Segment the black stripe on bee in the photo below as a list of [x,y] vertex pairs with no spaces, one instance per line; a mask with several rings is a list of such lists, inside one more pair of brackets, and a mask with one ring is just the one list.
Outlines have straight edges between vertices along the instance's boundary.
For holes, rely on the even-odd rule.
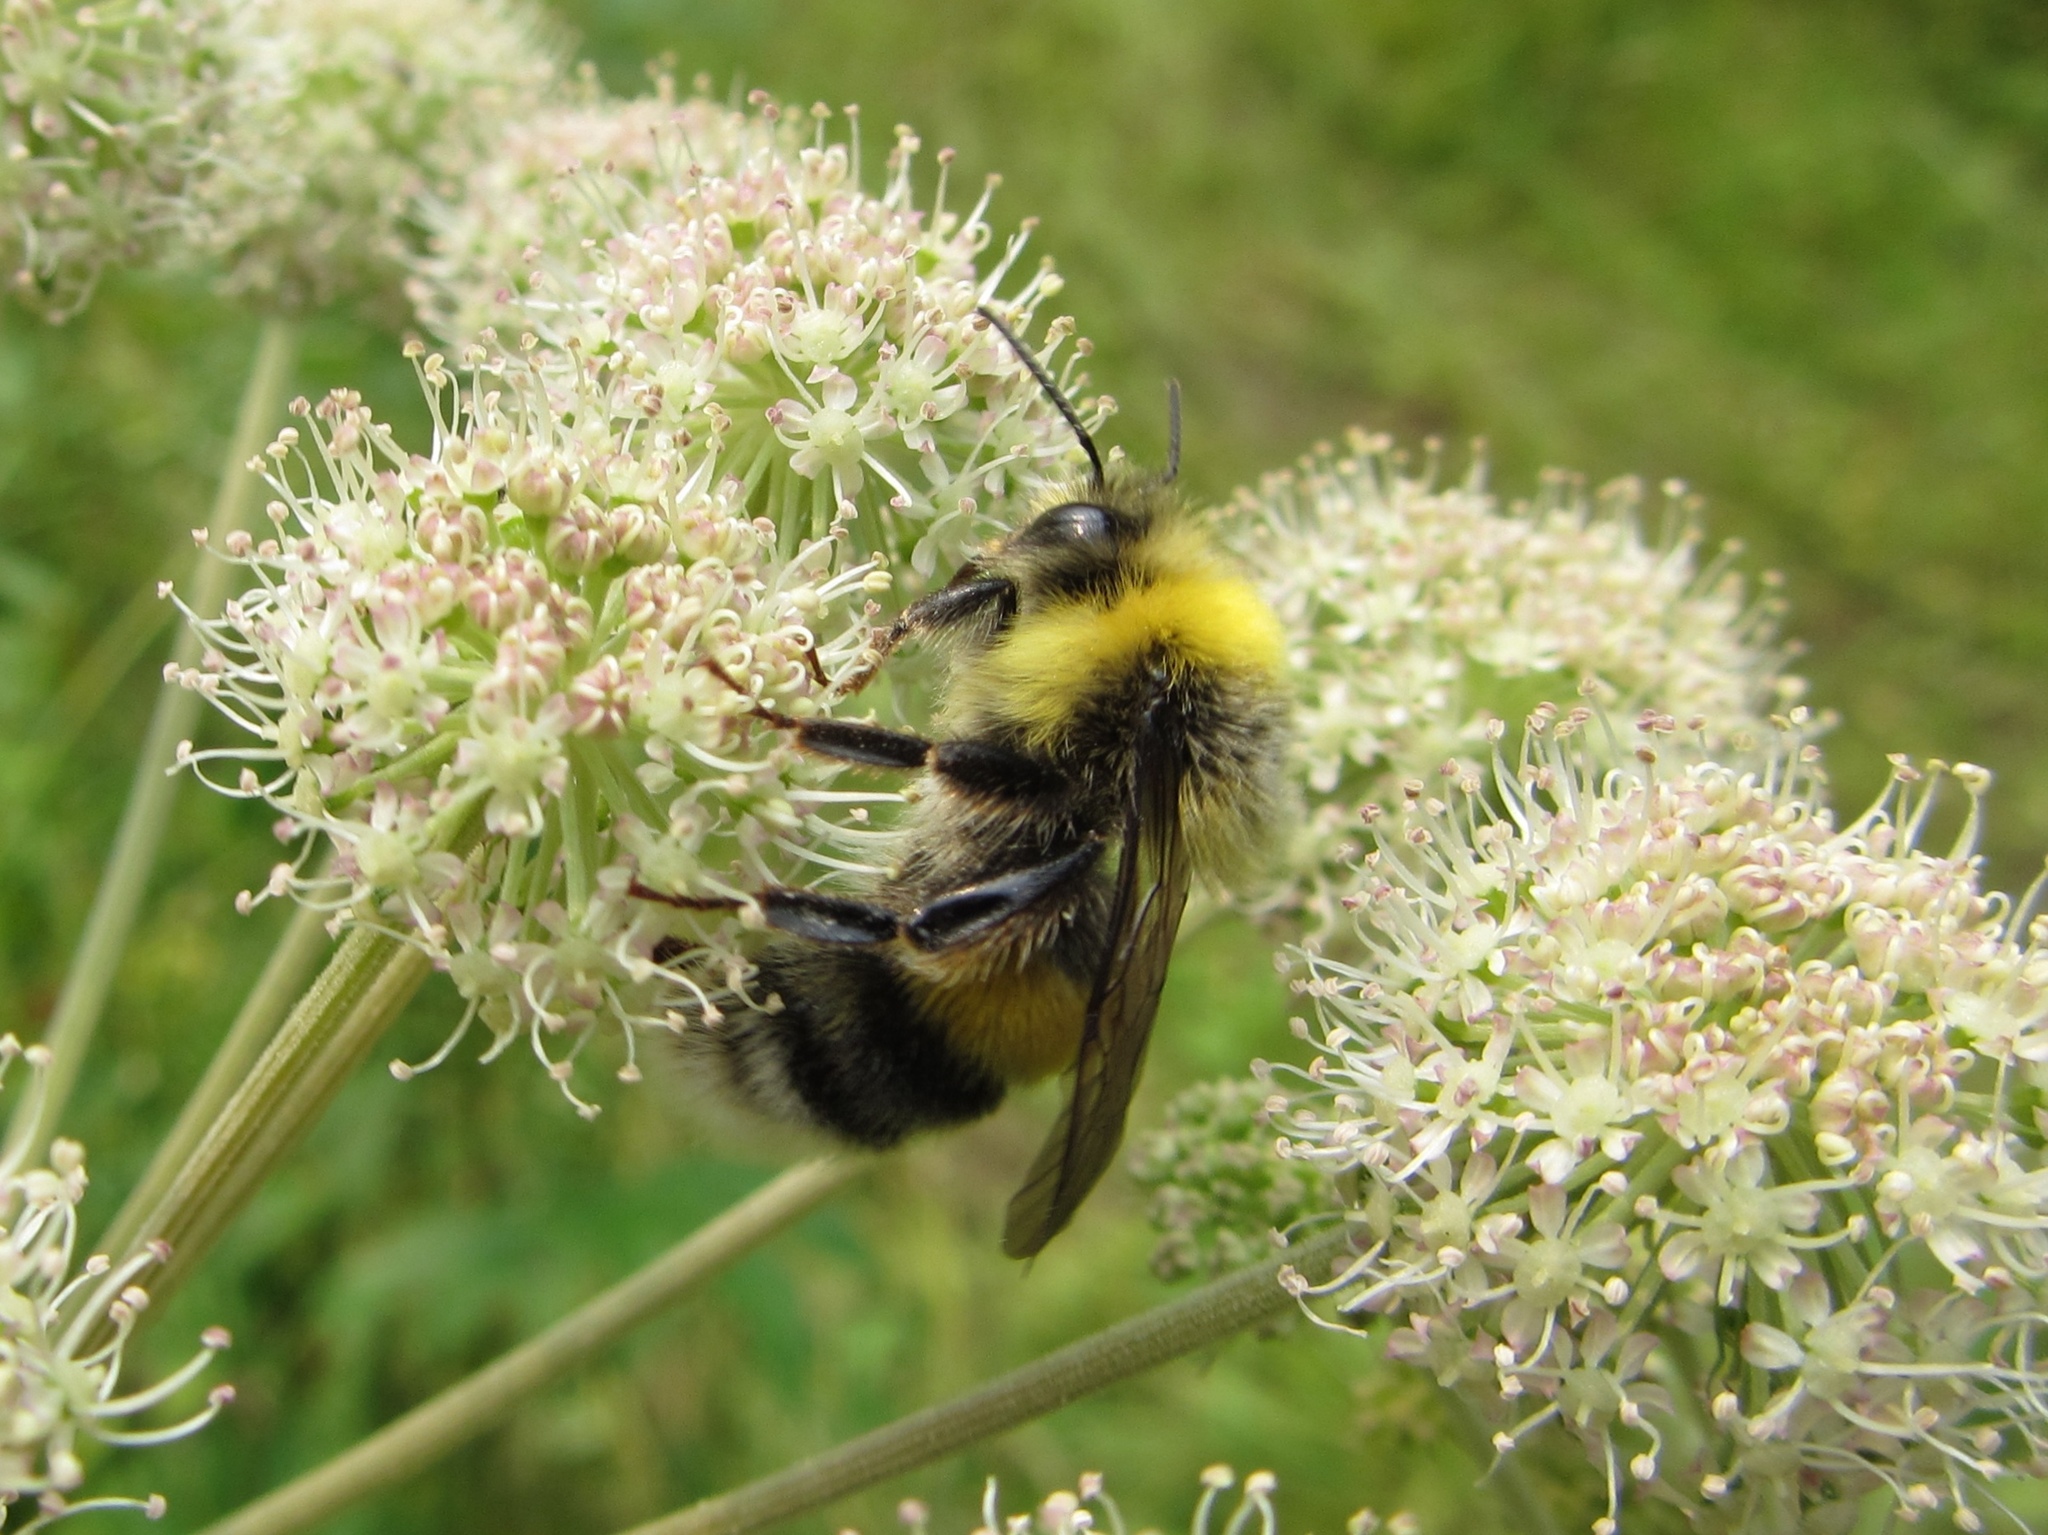
[[778,1057],[779,1073],[816,1123],[854,1142],[880,1150],[917,1131],[968,1122],[992,1112],[1005,1095],[1003,1081],[949,1045],[939,1021],[928,1017],[888,954],[869,948],[804,949],[777,944],[763,955],[757,985],[781,997],[781,1010],[736,1020],[745,1035],[730,1042],[742,1054],[768,1050]]

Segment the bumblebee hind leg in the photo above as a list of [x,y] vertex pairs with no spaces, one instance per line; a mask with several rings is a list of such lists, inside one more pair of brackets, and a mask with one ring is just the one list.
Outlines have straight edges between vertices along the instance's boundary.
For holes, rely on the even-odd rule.
[[[907,918],[878,903],[814,891],[772,886],[756,897],[768,927],[821,945],[871,947],[902,937],[918,948],[932,953],[975,940],[1026,911],[1051,899],[1065,899],[1076,882],[1088,878],[1103,854],[1103,842],[1093,839],[1051,860],[985,882],[953,890],[925,904]],[[737,909],[741,902],[727,898],[673,897],[635,882],[628,892],[639,898],[688,909]]]

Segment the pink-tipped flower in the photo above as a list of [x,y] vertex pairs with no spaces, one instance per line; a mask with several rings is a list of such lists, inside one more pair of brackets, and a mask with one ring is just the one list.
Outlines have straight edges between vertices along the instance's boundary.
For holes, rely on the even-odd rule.
[[189,214],[183,195],[192,157],[225,122],[229,98],[219,34],[225,8],[215,0],[7,0],[0,12],[0,243],[0,270],[19,299],[59,322],[86,304],[103,269],[161,257],[178,246]]
[[0,19],[0,253],[19,296],[57,320],[77,312],[105,267],[161,261],[214,264],[228,289],[271,309],[295,310],[349,296],[392,311],[421,240],[426,202],[445,202],[460,178],[488,156],[502,125],[552,100],[561,90],[549,27],[518,0],[5,0]]
[[1253,571],[1290,635],[1298,684],[1296,768],[1310,811],[1267,904],[1302,913],[1313,933],[1333,939],[1346,930],[1335,889],[1361,845],[1354,810],[1367,801],[1396,804],[1403,780],[1432,778],[1447,761],[1466,771],[1485,764],[1487,721],[1522,718],[1541,701],[1570,708],[1589,692],[1617,716],[1650,706],[1678,717],[1710,752],[1767,732],[1768,717],[1797,698],[1801,685],[1783,672],[1787,650],[1773,638],[1776,600],[1750,601],[1724,560],[1702,567],[1692,503],[1679,486],[1666,486],[1677,534],[1655,542],[1641,531],[1642,486],[1621,480],[1591,498],[1578,478],[1553,472],[1532,501],[1503,506],[1485,483],[1483,459],[1458,483],[1440,479],[1435,451],[1417,468],[1385,438],[1352,433],[1341,452],[1325,448],[1240,494],[1221,519],[1221,530]]
[[[35,1512],[20,1528],[31,1531],[72,1513],[98,1508],[128,1508],[160,1515],[162,1499],[86,1498],[79,1493],[86,1473],[79,1452],[88,1439],[115,1446],[149,1446],[183,1438],[209,1423],[234,1396],[231,1386],[215,1386],[202,1406],[177,1420],[151,1427],[129,1426],[185,1392],[231,1342],[223,1329],[208,1329],[196,1354],[153,1386],[133,1387],[123,1381],[124,1354],[136,1317],[149,1301],[143,1282],[168,1251],[159,1245],[118,1266],[101,1254],[79,1259],[77,1208],[87,1188],[83,1146],[62,1137],[49,1143],[47,1166],[30,1165],[30,1151],[40,1140],[32,1130],[0,1164],[0,1501],[25,1500]],[[40,1046],[23,1050],[10,1034],[0,1038],[0,1075],[23,1055],[32,1074],[31,1101],[40,1104],[48,1055]]]
[[[1106,1490],[1104,1474],[1092,1471],[1078,1476],[1072,1489],[1060,1489],[1046,1495],[1030,1513],[1002,1514],[998,1482],[991,1476],[984,1485],[980,1523],[974,1535],[1132,1535],[1122,1510]],[[1189,1535],[1276,1535],[1279,1525],[1276,1495],[1279,1481],[1270,1471],[1253,1471],[1239,1487],[1237,1475],[1226,1465],[1214,1464],[1201,1471],[1200,1492],[1187,1526]],[[1348,1535],[1419,1535],[1421,1525],[1405,1510],[1384,1520],[1367,1508],[1353,1515],[1347,1526]],[[921,1500],[905,1499],[897,1506],[898,1522],[912,1535],[931,1535],[932,1510]],[[1238,1487],[1236,1505],[1218,1530],[1219,1502],[1232,1487]],[[1143,1530],[1158,1530],[1158,1525],[1144,1525]]]
[[[632,1026],[718,1019],[718,995],[747,984],[738,930],[762,887],[874,872],[869,807],[899,801],[889,790],[839,789],[768,718],[819,713],[874,671],[877,604],[905,553],[920,574],[953,560],[985,525],[978,503],[1072,462],[1073,435],[977,304],[999,304],[1021,324],[1056,283],[1043,269],[1005,299],[996,295],[1022,237],[984,274],[974,264],[989,236],[981,218],[911,205],[909,136],[901,136],[883,196],[860,192],[847,146],[792,141],[778,108],[711,116],[697,103],[661,127],[642,171],[576,171],[577,196],[611,200],[609,241],[573,240],[505,305],[531,323],[513,347],[488,328],[464,346],[462,375],[415,346],[435,426],[429,450],[410,453],[345,390],[331,395],[269,449],[271,536],[239,535],[216,553],[246,567],[250,585],[218,618],[196,617],[206,657],[176,679],[208,696],[255,744],[185,754],[219,789],[269,802],[291,853],[244,905],[284,892],[416,943],[452,976],[468,1007],[437,1062],[474,1022],[486,1026],[491,1056],[523,1040],[570,1095],[571,1064],[601,1023],[625,1024],[625,1077],[636,1077]],[[1054,321],[1046,355],[1069,334]]]
[[[999,528],[1002,505],[1048,476],[1070,473],[1079,459],[1073,435],[1009,347],[974,311],[989,304],[1033,340],[1047,366],[1075,391],[1088,348],[1064,318],[1034,326],[1035,311],[1061,289],[1048,261],[1017,274],[1031,225],[1000,241],[986,219],[996,177],[965,210],[949,207],[949,150],[928,204],[912,190],[919,140],[899,127],[876,192],[864,185],[858,114],[848,108],[844,141],[831,138],[833,113],[789,111],[758,93],[745,113],[697,97],[676,103],[665,87],[653,98],[627,102],[588,100],[505,120],[495,156],[468,181],[466,197],[440,212],[434,253],[413,285],[414,301],[454,346],[488,329],[536,338],[535,365],[552,380],[576,374],[605,391],[611,408],[679,441],[716,442],[745,490],[744,509],[795,535],[820,535],[844,505],[856,507],[855,546],[930,579]],[[1111,402],[1084,400],[1084,415],[1099,422]]]
[[[1974,850],[1984,772],[1897,762],[1887,794],[1855,822],[1838,827],[1817,798],[1810,749],[1794,740],[1753,771],[1661,753],[1670,720],[1646,717],[1649,740],[1624,757],[1584,711],[1559,722],[1538,714],[1519,760],[1415,790],[1372,824],[1373,844],[1340,894],[1356,925],[1341,959],[1309,947],[1292,960],[1315,1057],[1305,1074],[1272,1069],[1266,1113],[1284,1159],[1323,1171],[1363,1249],[1337,1279],[1305,1290],[1318,1319],[1336,1329],[1392,1328],[1388,1353],[1427,1367],[1495,1412],[1503,1454],[1549,1423],[1580,1437],[1609,1483],[1601,1528],[1615,1528],[1629,1482],[1650,1482],[1706,1529],[1801,1528],[1877,1489],[1905,1516],[1945,1507],[1968,1529],[1998,1507],[1997,1478],[2048,1469],[2048,1166],[2038,1096],[2048,1084],[2048,935],[2032,906],[1982,892]],[[1969,796],[1966,826],[1946,853],[1919,846],[1937,786],[1947,780]]]
[[283,893],[414,943],[450,974],[467,1007],[440,1060],[473,1023],[488,1030],[491,1056],[523,1040],[569,1093],[570,1064],[602,1024],[624,1025],[624,1076],[635,1077],[633,1026],[677,1027],[686,1002],[702,1017],[716,1012],[704,989],[744,984],[737,915],[761,888],[866,867],[868,805],[895,803],[893,791],[828,788],[832,770],[802,755],[763,715],[810,716],[839,704],[839,685],[864,671],[888,573],[854,551],[850,503],[814,531],[747,515],[743,471],[715,436],[698,442],[621,407],[602,379],[477,346],[461,379],[414,345],[436,432],[429,452],[409,454],[349,391],[293,407],[304,423],[283,433],[266,456],[271,534],[237,537],[216,553],[241,565],[251,584],[217,619],[193,619],[207,643],[202,664],[178,675],[255,741],[183,755],[215,788],[272,805],[288,856],[244,906]]
[[240,0],[225,7],[212,35],[228,99],[214,138],[192,148],[186,195],[188,243],[224,268],[226,288],[272,308],[298,309],[350,296],[392,308],[420,244],[426,202],[441,199],[490,151],[503,127],[549,102],[560,86],[550,29],[524,0]]

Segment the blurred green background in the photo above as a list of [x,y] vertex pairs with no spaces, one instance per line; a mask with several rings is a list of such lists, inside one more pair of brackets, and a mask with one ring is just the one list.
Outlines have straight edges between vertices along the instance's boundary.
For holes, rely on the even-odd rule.
[[[615,90],[638,89],[645,58],[800,100],[860,101],[875,128],[900,118],[1004,181],[998,225],[1035,213],[1122,417],[1109,434],[1146,458],[1162,448],[1161,379],[1175,373],[1188,394],[1188,482],[1213,497],[1355,422],[1461,445],[1483,434],[1497,486],[1514,495],[1545,465],[1685,478],[1708,498],[1710,531],[1747,542],[1746,569],[1780,568],[1815,701],[1843,715],[1828,748],[1842,802],[1861,805],[1891,749],[1974,759],[1999,772],[1989,840],[1997,879],[2024,883],[2048,842],[2048,603],[2048,9],[2026,0],[1807,0],[1802,5],[1504,0],[898,0],[575,0],[560,7]],[[191,1528],[339,1447],[553,1318],[756,1183],[764,1171],[696,1150],[655,1087],[615,1092],[595,1127],[578,1122],[535,1070],[452,1066],[403,1088],[372,1065],[148,1338],[167,1361],[207,1322],[232,1326],[238,1406],[192,1445],[110,1465],[110,1482],[170,1493],[173,1527]],[[367,1531],[602,1531],[742,1480],[993,1373],[1159,1298],[1137,1195],[1117,1177],[1029,1274],[996,1256],[997,1213],[1047,1106],[1040,1100],[917,1151],[464,1455],[334,1528]],[[193,285],[125,278],[68,330],[0,316],[0,1026],[33,1035],[47,1014],[105,854],[166,641],[146,588],[183,567],[254,341],[254,325]],[[890,1528],[894,1497],[920,1491],[945,1530],[967,1530],[983,1475],[1003,1477],[1011,1507],[1099,1466],[1135,1521],[1180,1524],[1207,1461],[1278,1472],[1288,1528],[1334,1532],[1359,1504],[1414,1507],[1433,1531],[1529,1528],[1457,1448],[1449,1417],[1406,1377],[1374,1378],[1365,1346],[1298,1332],[1171,1368],[801,1526]],[[99,1216],[109,1215],[201,1066],[280,923],[275,910],[239,920],[228,903],[269,861],[261,817],[189,789],[71,1126],[91,1146]],[[1177,964],[1138,1124],[1171,1089],[1283,1047],[1286,1001],[1256,935],[1212,925]],[[352,384],[413,430],[420,419],[394,341],[337,314],[310,327],[299,387]],[[430,985],[396,1042],[417,1057],[445,1028],[450,997]],[[1566,1529],[1591,1517],[1582,1485],[1551,1488]]]

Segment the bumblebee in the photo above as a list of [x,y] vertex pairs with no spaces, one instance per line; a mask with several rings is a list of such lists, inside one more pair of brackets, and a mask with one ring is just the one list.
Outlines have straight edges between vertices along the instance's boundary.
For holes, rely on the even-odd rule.
[[1066,1105],[1006,1211],[1004,1251],[1028,1258],[1066,1226],[1119,1147],[1192,878],[1225,876],[1257,857],[1277,819],[1288,716],[1281,629],[1261,598],[1217,553],[1174,489],[1179,453],[1178,395],[1171,394],[1170,449],[1163,474],[1106,468],[1093,440],[1047,371],[1002,320],[983,309],[1076,434],[1093,474],[1044,497],[1020,528],[965,564],[947,585],[912,603],[878,640],[874,665],[906,640],[942,642],[951,660],[932,739],[858,722],[756,713],[807,750],[856,766],[923,773],[885,876],[844,894],[777,887],[756,897],[769,929],[749,1004],[690,1036],[744,1105],[864,1147],[888,1148],[914,1132],[965,1123],[994,1111],[1009,1086],[1068,1072]]

